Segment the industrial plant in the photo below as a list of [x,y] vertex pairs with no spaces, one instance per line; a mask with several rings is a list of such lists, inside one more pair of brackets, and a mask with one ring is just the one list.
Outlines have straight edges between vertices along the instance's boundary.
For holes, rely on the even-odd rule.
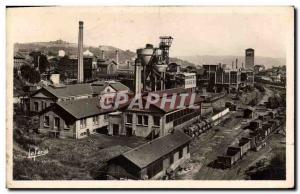
[[[136,48],[136,52],[115,49],[86,47],[84,41],[86,36],[84,22],[79,20],[78,41],[72,52],[56,46],[56,54],[44,51],[27,51],[21,48],[14,53],[14,141],[25,150],[49,149],[49,154],[34,158],[34,162],[49,161],[56,161],[68,171],[76,171],[67,173],[60,179],[79,179],[83,173],[86,179],[107,180],[141,180],[226,179],[244,179],[252,165],[262,156],[267,157],[267,150],[274,146],[281,146],[272,139],[285,138],[285,97],[285,82],[283,69],[274,70],[276,81],[266,80],[268,70],[255,62],[255,48],[245,48],[244,61],[234,57],[231,64],[220,63],[214,64],[187,64],[183,61],[172,57],[172,48],[177,46],[175,37],[166,35],[157,37],[157,42],[144,44],[143,48]],[[39,180],[48,179],[40,175],[26,175],[14,174],[14,178],[18,180],[35,178]],[[33,78],[25,72],[30,70],[39,75]],[[68,43],[60,40],[52,44],[60,45]],[[22,159],[15,157],[16,163],[23,163]],[[28,166],[33,162],[27,157]],[[275,75],[281,74],[280,79]]]

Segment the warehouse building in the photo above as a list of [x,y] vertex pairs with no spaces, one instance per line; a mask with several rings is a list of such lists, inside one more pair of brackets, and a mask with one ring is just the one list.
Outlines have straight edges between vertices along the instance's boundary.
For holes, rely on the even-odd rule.
[[175,170],[179,165],[183,164],[186,160],[190,158],[190,144],[192,138],[180,131],[174,131],[174,132],[166,136],[158,138],[122,154],[119,156],[108,161],[108,165],[106,174],[108,179],[112,180],[129,179],[137,180],[158,179],[162,178],[169,170]]
[[39,116],[40,120],[39,132],[54,137],[67,138],[65,137],[80,139],[88,136],[91,134],[96,133],[97,130],[106,130],[108,122],[107,114],[116,110],[112,109],[101,109],[99,105],[99,97],[94,97],[92,98],[86,98],[75,100],[64,101],[60,101],[42,111]]

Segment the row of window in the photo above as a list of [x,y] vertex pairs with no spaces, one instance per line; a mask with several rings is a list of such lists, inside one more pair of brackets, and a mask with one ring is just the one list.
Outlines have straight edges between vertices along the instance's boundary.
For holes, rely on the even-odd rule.
[[[48,116],[44,116],[44,127],[50,127],[50,117]],[[58,117],[54,117],[54,128],[60,128],[60,118]],[[86,118],[80,120],[80,128],[85,128],[87,126],[87,122]],[[93,119],[93,125],[99,125],[99,116],[94,116]],[[70,124],[69,124],[65,122],[64,129],[70,129]],[[104,119],[107,119],[107,115],[104,115]]]
[[166,122],[168,123],[172,121],[180,118],[181,117],[191,113],[195,111],[194,109],[185,109],[178,111],[170,114],[166,116]]
[[[137,115],[137,124],[139,125],[148,126],[149,117],[146,115]],[[154,126],[160,126],[160,117],[156,116],[153,116],[153,120]],[[126,123],[128,124],[132,124],[133,120],[133,115],[131,114],[127,114],[126,117]]]
[[[41,101],[41,110],[43,110],[47,108],[47,107],[52,105],[54,103],[48,103],[48,104],[47,106],[47,102],[43,101]],[[39,102],[34,102],[34,111],[40,111],[39,108]]]
[[[56,129],[60,129],[60,118],[58,117],[54,117],[54,128]],[[44,116],[44,127],[50,127],[50,117],[48,116]],[[65,122],[64,125],[64,129],[66,130],[70,129],[70,126],[71,124]]]

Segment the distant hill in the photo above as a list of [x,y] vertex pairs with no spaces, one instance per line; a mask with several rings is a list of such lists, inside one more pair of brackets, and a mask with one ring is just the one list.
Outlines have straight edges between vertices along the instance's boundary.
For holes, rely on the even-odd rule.
[[[46,54],[51,56],[56,55],[57,55],[59,50],[61,50],[61,49],[65,51],[67,55],[76,55],[77,53],[77,44],[75,43],[69,43],[65,41],[61,40],[55,40],[57,41],[43,42],[21,43],[15,43],[14,46],[14,51],[16,52],[21,50],[22,51],[26,51],[31,52],[37,50],[41,51]],[[120,63],[124,63],[127,61],[133,61],[136,57],[136,53],[129,50],[123,50],[112,46],[106,45],[99,45],[98,47],[94,47],[86,45],[84,45],[84,51],[88,49],[96,56],[99,57],[101,56],[101,50],[105,50],[105,58],[114,59],[115,59],[115,51],[118,50],[119,52],[119,61]],[[174,62],[183,66],[183,67],[192,65],[193,66],[195,65],[194,64],[190,62],[185,60],[181,60],[180,58],[170,58],[170,62]]]
[[[245,65],[245,57],[243,56],[220,56],[204,55],[200,55],[202,56],[196,55],[198,56],[180,56],[181,59],[188,61],[197,65],[210,64],[216,64],[220,63],[229,65],[230,67],[232,63],[233,60],[235,64],[235,59],[238,58],[238,64],[241,66],[243,62]],[[268,57],[256,56],[255,59],[255,64],[265,65],[266,68],[270,68],[273,66],[281,66],[286,64],[286,62],[284,58],[274,58]]]

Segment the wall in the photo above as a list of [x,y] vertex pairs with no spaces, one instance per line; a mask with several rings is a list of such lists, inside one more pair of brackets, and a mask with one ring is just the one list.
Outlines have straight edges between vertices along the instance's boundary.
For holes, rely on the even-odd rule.
[[112,113],[113,114],[109,114],[108,119],[109,120],[108,125],[108,133],[109,135],[113,135],[113,125],[118,125],[119,129],[118,132],[119,130],[119,135],[122,134],[123,134],[122,127],[123,127],[122,122],[123,124],[122,119],[122,113],[118,114]]
[[[62,117],[51,110],[39,116],[40,123],[39,132],[43,133],[44,134],[49,134],[49,132],[55,132],[55,131],[60,133],[60,137],[64,138],[65,137],[69,137],[74,138],[75,136],[75,122],[72,122],[74,123],[70,125],[70,129],[65,129],[65,121]],[[54,118],[56,117],[60,119],[60,127],[57,129],[54,128]],[[49,127],[44,126],[44,116],[49,116]]]
[[[101,128],[105,126],[108,126],[108,121],[109,120],[105,119],[105,115],[98,115],[98,124],[94,124],[93,121],[93,116],[91,117],[85,118],[86,120],[86,127],[82,128],[80,126],[80,120],[77,120],[76,123],[76,138],[78,139],[83,138],[88,136],[88,131],[91,135],[92,134],[96,133],[96,129]],[[85,133],[87,134],[82,134]]]
[[[56,102],[52,99],[48,98],[30,98],[30,111],[33,112],[39,112],[45,109],[45,108],[50,106],[52,102],[53,103]],[[35,102],[39,103],[38,104],[38,111],[35,110]],[[42,107],[42,102],[44,104],[43,106],[45,107]]]
[[[133,133],[136,136],[142,137],[146,137],[150,134],[152,130],[155,130],[160,131],[161,134],[162,119],[160,119],[160,126],[155,126],[154,124],[153,115],[148,113],[140,113],[130,112],[126,112],[123,117],[123,119],[124,123],[125,123],[123,128],[126,130],[126,128],[127,127],[132,127]],[[138,122],[138,115],[147,116],[148,116],[148,125],[139,125]],[[132,116],[132,123],[126,123],[126,120],[127,114],[131,114]],[[161,118],[161,116],[159,115],[155,115],[157,116]],[[125,135],[126,133],[127,132],[125,130]],[[162,136],[162,134],[159,135]]]
[[[181,165],[187,160],[190,158],[190,153],[187,153],[187,149],[186,144],[183,148],[183,151],[182,158],[179,159],[179,150],[177,150],[175,151],[177,152],[168,154],[169,155],[164,157],[166,158],[163,160],[169,159],[172,154],[173,154],[174,160],[173,164],[168,167],[164,167],[163,170],[151,178],[151,180],[156,180],[161,179],[165,174],[166,176],[166,170],[170,168],[170,169],[174,170],[178,168]],[[180,149],[182,149],[181,147]]]

